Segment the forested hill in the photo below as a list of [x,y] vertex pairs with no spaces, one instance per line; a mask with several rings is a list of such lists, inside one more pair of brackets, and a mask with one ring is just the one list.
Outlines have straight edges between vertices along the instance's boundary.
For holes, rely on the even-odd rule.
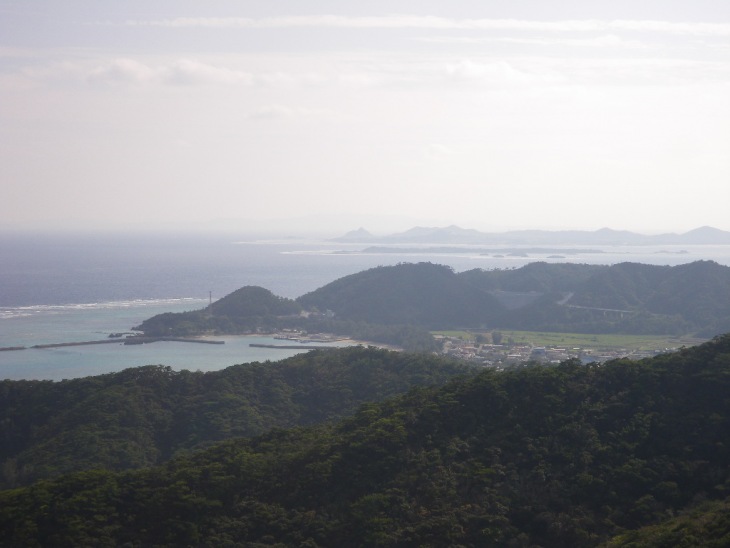
[[[720,545],[730,532],[725,504],[699,505],[704,501],[724,501],[730,492],[730,335],[706,344],[638,362],[621,360],[586,366],[570,361],[554,367],[533,366],[498,372],[491,370],[435,388],[422,388],[377,404],[366,404],[352,417],[335,424],[270,432],[258,438],[233,440],[145,471],[118,473],[100,471],[80,473],[0,493],[0,544],[62,546],[114,545],[157,546],[534,546],[559,547],[596,546],[620,534],[614,542],[632,545],[630,532],[687,513],[708,526],[672,530],[672,546]],[[652,538],[652,531],[644,530],[633,538]]]
[[341,278],[299,298],[298,302],[306,308],[315,307],[334,311],[337,317],[380,324],[414,324],[429,327],[448,327],[462,325],[472,325],[496,320],[504,308],[495,297],[486,292],[478,291],[465,279],[455,274],[450,267],[428,263],[406,263],[391,267],[379,267]]
[[366,340],[400,345],[412,350],[433,350],[433,341],[425,330],[463,328],[540,330],[544,331],[712,336],[730,331],[730,268],[711,261],[700,261],[673,267],[626,263],[611,266],[537,262],[512,270],[472,270],[456,274],[450,267],[430,263],[404,264],[370,269],[338,279],[295,300],[281,298],[262,288],[246,286],[201,310],[177,314],[164,314],[148,319],[138,327],[148,335],[193,335],[207,332],[230,333],[269,331],[285,327],[313,331],[324,330]]
[[328,308],[341,318],[366,320],[373,323],[403,322],[410,318],[409,322],[426,327],[493,327],[555,331],[678,334],[693,333],[710,337],[730,330],[730,268],[711,261],[700,261],[674,267],[626,263],[609,266],[561,263],[532,263],[515,270],[472,270],[456,274],[447,267],[423,263],[371,269],[340,279],[297,299],[305,307]]
[[254,331],[258,328],[272,328],[276,325],[277,317],[296,315],[302,311],[301,306],[292,300],[277,296],[267,289],[256,286],[245,286],[202,309],[180,313],[163,313],[148,319],[135,328],[153,336],[162,336],[166,335],[185,336],[207,332],[228,333],[235,333],[243,331]]
[[352,347],[328,351],[314,351],[277,362],[241,364],[210,373],[176,371],[164,366],[147,366],[104,375],[57,382],[45,381],[0,381],[0,487],[10,487],[73,471],[101,468],[119,470],[159,464],[177,453],[229,438],[261,434],[269,429],[311,424],[343,417],[354,412],[362,402],[376,401],[420,385],[439,385],[455,375],[473,372],[472,368],[443,357],[394,353],[370,348]]
[[405,321],[400,325],[393,325],[389,322],[373,324],[348,318],[334,318],[315,308],[305,311],[299,302],[277,296],[267,289],[255,286],[245,286],[202,309],[179,313],[163,313],[147,319],[133,329],[143,331],[146,336],[163,337],[169,336],[184,337],[210,333],[215,334],[232,334],[268,332],[285,329],[307,331],[312,333],[325,332],[360,340],[397,346],[410,351],[427,352],[437,350],[438,346],[430,333],[412,321]]

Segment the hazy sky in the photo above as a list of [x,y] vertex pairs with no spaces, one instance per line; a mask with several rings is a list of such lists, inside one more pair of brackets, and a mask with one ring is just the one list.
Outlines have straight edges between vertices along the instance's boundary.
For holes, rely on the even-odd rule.
[[683,231],[707,224],[730,231],[730,2],[719,0],[579,0],[325,2],[313,1],[129,1],[0,0],[0,226],[141,226],[236,219],[249,225],[273,219],[305,218],[314,225],[331,225],[333,230],[416,224],[451,225],[488,230],[516,228],[611,228],[643,231]]

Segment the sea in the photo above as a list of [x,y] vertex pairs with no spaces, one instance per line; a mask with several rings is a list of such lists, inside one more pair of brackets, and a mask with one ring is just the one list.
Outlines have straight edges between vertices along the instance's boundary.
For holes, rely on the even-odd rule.
[[108,339],[111,334],[128,332],[147,318],[160,313],[196,310],[245,285],[263,286],[279,296],[295,298],[335,280],[369,268],[408,262],[428,262],[447,265],[457,272],[473,269],[513,269],[535,261],[611,264],[622,262],[675,265],[701,260],[712,260],[730,267],[730,246],[554,246],[540,250],[528,245],[523,252],[496,247],[451,246],[447,253],[442,246],[408,246],[408,250],[367,251],[368,245],[301,237],[277,238],[231,233],[111,233],[107,232],[51,233],[5,231],[0,234],[0,348],[25,347],[21,350],[0,350],[0,379],[61,380],[108,373],[142,365],[163,364],[176,370],[211,371],[242,363],[276,361],[307,350],[257,348],[250,344],[282,344],[268,336],[237,336],[213,337],[224,345],[165,342],[137,345],[111,344],[46,348],[32,348],[39,345]]

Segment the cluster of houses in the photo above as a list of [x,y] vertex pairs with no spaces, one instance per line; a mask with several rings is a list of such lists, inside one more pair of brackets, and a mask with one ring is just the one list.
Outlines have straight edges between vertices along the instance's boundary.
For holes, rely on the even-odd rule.
[[457,337],[442,336],[441,338],[443,345],[443,353],[452,356],[489,367],[501,368],[525,362],[558,363],[573,358],[580,359],[583,363],[601,362],[624,357],[639,359],[652,356],[672,349],[659,349],[651,351],[642,351],[623,349],[602,350],[587,348],[571,348],[552,346],[537,346],[526,343],[493,344],[481,343]]
[[[480,337],[471,337],[440,335],[434,335],[442,346],[442,353],[454,357],[487,367],[493,367],[499,369],[527,362],[537,362],[549,364],[555,364],[571,359],[580,359],[583,363],[602,362],[619,358],[641,359],[676,350],[676,348],[666,348],[650,350],[632,350],[624,348],[598,348],[551,346],[539,346],[510,339],[503,343],[500,336],[500,343],[480,341]],[[308,334],[296,329],[286,329],[274,334],[272,338],[300,343],[334,343],[348,341],[343,337],[326,333]]]

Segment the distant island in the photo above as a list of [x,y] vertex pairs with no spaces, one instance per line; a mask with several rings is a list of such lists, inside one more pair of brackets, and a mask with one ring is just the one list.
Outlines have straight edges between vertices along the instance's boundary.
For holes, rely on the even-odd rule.
[[593,231],[565,230],[559,231],[533,230],[520,230],[497,233],[482,232],[453,225],[445,227],[415,227],[403,232],[377,237],[362,227],[331,240],[344,243],[421,244],[526,245],[538,246],[553,245],[730,245],[730,232],[707,226],[701,227],[681,234],[671,233],[648,235],[627,231],[604,228]]
[[[523,247],[482,248],[476,247],[465,248],[461,246],[455,245],[451,246],[423,247],[370,246],[354,253],[395,254],[462,254],[466,252],[473,254],[501,256],[516,256],[525,257],[531,254],[552,254],[547,258],[564,258],[564,256],[557,256],[557,254],[600,254],[605,252],[601,249],[585,248]],[[337,253],[347,253],[345,250]]]

